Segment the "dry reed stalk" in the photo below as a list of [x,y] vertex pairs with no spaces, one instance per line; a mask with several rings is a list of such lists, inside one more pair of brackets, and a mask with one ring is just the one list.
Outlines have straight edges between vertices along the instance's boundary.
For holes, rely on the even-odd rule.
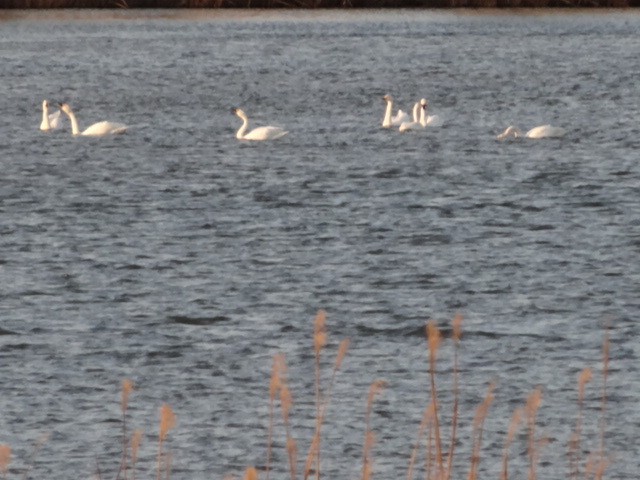
[[160,420],[159,435],[157,461],[157,480],[161,480],[162,476],[163,458],[163,445],[168,432],[175,424],[175,416],[169,405],[163,404],[160,408]]
[[580,452],[580,443],[582,424],[582,415],[584,400],[584,394],[585,386],[590,380],[592,376],[592,370],[587,367],[582,370],[578,376],[578,408],[575,431],[571,434],[569,444],[568,452],[569,462],[569,478],[579,478],[580,474],[581,453]]
[[523,408],[517,408],[513,413],[509,424],[505,441],[503,449],[502,466],[502,470],[500,480],[508,480],[508,454],[510,445],[515,434],[521,422],[523,414]]
[[314,320],[314,342],[315,398],[316,414],[315,431],[307,455],[304,472],[304,480],[307,480],[315,457],[316,469],[316,478],[319,480],[320,472],[320,432],[329,402],[336,375],[343,361],[349,346],[349,339],[343,339],[340,343],[334,362],[332,372],[326,392],[323,399],[321,398],[320,379],[320,355],[322,348],[327,344],[326,311],[319,309]]
[[135,473],[137,458],[138,451],[140,443],[142,436],[142,430],[137,429],[133,432],[130,443],[131,447],[132,476],[132,480],[135,480]]
[[437,350],[441,342],[441,335],[433,319],[427,321],[426,330],[429,353],[430,383],[431,389],[431,401],[434,406],[434,416],[433,420],[435,440],[437,475],[439,478],[443,471],[443,462],[441,440],[439,427],[437,393],[435,381],[436,362]]
[[308,454],[306,459],[303,478],[307,480],[312,466],[313,461],[315,457],[315,452],[318,447],[319,439],[319,432],[320,431],[316,430],[313,437],[310,445]]
[[489,385],[483,401],[476,409],[473,422],[472,436],[473,442],[472,452],[470,464],[470,469],[468,475],[468,480],[476,480],[480,456],[483,428],[484,421],[488,412],[489,407],[493,399],[493,390],[496,385],[492,381]]
[[167,452],[164,457],[164,464],[165,480],[170,480],[170,472],[171,456],[171,452]]
[[292,437],[289,422],[289,411],[292,403],[290,390],[288,386],[283,383],[280,389],[280,402],[286,434],[286,446],[289,462],[291,480],[295,480],[295,469],[297,449],[295,439]]
[[447,465],[444,477],[445,480],[449,480],[450,479],[453,462],[455,444],[457,429],[457,423],[459,400],[458,396],[459,392],[458,385],[458,356],[459,344],[462,331],[461,328],[463,319],[462,315],[458,313],[453,317],[452,322],[454,346],[453,384],[452,388],[453,392],[452,423],[452,428],[448,455],[447,460]]
[[127,379],[123,379],[121,386],[121,400],[122,422],[122,457],[118,473],[116,477],[118,480],[120,477],[120,472],[123,472],[124,479],[127,480],[127,461],[128,441],[126,429],[126,416],[129,394],[133,389],[133,383]]
[[432,480],[433,460],[433,431],[432,427],[433,423],[433,415],[430,421],[427,426],[426,439],[426,444],[425,467],[425,480]]
[[22,480],[26,480],[31,467],[36,456],[41,446],[46,440],[49,434],[48,433],[44,433],[39,436],[35,444],[33,451],[30,456],[27,462],[27,467],[23,473]]
[[[314,322],[314,347],[315,369],[315,395],[316,417],[316,430],[319,430],[320,414],[321,405],[320,396],[320,353],[327,341],[325,319],[326,321],[326,311],[320,308],[317,312]],[[318,438],[318,442],[316,450],[316,479],[319,480],[320,476],[320,438]]]
[[433,408],[433,403],[429,403],[429,405],[425,409],[423,413],[419,428],[417,437],[412,452],[410,459],[407,475],[407,480],[412,480],[413,470],[420,442],[428,425],[432,423],[434,409]]
[[603,381],[601,403],[601,416],[600,421],[599,444],[599,452],[601,463],[603,463],[604,457],[604,441],[606,417],[606,405],[607,383],[609,359],[609,328],[607,324],[605,328],[602,350],[602,373]]
[[537,456],[536,450],[535,429],[535,422],[536,416],[541,400],[541,388],[537,387],[528,395],[525,406],[525,411],[524,411],[528,429],[528,443],[529,465],[529,473],[528,480],[534,480],[536,479],[535,471]]
[[9,465],[11,456],[11,450],[9,446],[3,443],[0,447],[0,469],[2,472],[3,480],[6,480],[6,474],[7,466]]
[[286,364],[284,354],[279,353],[274,355],[272,362],[272,369],[269,386],[269,405],[268,422],[267,445],[266,474],[266,479],[269,479],[272,446],[275,400],[279,393],[282,383],[282,379],[286,372]]
[[365,417],[365,432],[363,454],[363,468],[361,478],[361,480],[369,480],[371,475],[371,457],[370,453],[374,443],[375,443],[375,435],[371,427],[371,415],[373,407],[373,401],[376,395],[380,394],[386,384],[387,383],[381,380],[375,380],[370,386],[367,398]]

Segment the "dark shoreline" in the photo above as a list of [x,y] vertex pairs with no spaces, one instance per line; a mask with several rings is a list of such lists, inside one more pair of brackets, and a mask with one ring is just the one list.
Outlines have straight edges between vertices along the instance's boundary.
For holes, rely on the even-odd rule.
[[452,9],[469,8],[473,9],[496,8],[501,9],[536,8],[549,8],[563,10],[579,8],[584,9],[635,8],[640,7],[640,0],[0,0],[0,10],[5,9],[112,9],[116,8],[153,9],[183,9],[188,8],[225,9],[393,9],[397,8],[412,9]]

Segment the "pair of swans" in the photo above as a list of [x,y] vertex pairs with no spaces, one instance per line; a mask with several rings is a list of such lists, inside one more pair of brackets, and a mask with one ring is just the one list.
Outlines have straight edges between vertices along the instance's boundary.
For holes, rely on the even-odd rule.
[[68,104],[60,104],[60,109],[53,114],[49,114],[49,104],[47,100],[44,100],[42,105],[43,111],[43,115],[40,129],[44,131],[59,128],[61,125],[60,113],[63,112],[69,117],[71,124],[72,135],[99,136],[109,134],[115,134],[124,132],[128,127],[121,123],[106,121],[99,122],[94,124],[82,131],[79,128],[77,119]]
[[238,108],[233,109],[233,111],[238,117],[242,119],[243,123],[236,134],[236,138],[240,140],[251,140],[258,141],[276,139],[285,135],[289,132],[280,127],[274,126],[261,126],[247,132],[248,126],[248,119],[244,111]]
[[427,100],[423,98],[413,106],[413,116],[412,120],[404,111],[399,110],[395,116],[392,116],[393,106],[393,98],[388,94],[382,97],[386,102],[386,109],[382,124],[383,127],[388,128],[394,126],[398,126],[401,131],[424,128],[428,126],[431,127],[442,126],[443,122],[442,118],[437,115],[427,115],[426,110],[427,104]]
[[426,115],[427,100],[423,98],[419,102],[414,105],[413,112],[413,122],[404,122],[400,124],[399,131],[403,131],[421,129],[428,127],[437,127],[442,126],[443,122],[440,116],[436,115]]
[[551,125],[542,125],[533,128],[524,133],[514,126],[510,126],[503,132],[495,137],[499,139],[508,138],[533,138],[537,139],[542,138],[555,138],[564,136],[566,134],[566,130],[560,127],[556,127]]

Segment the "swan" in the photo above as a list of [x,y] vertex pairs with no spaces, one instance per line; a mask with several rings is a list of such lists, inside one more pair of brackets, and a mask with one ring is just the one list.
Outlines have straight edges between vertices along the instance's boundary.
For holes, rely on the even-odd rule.
[[42,117],[42,121],[40,126],[40,130],[44,131],[48,131],[52,129],[55,129],[61,126],[60,116],[61,112],[59,110],[49,115],[49,103],[47,99],[42,102],[42,111],[43,109]]
[[128,127],[123,124],[115,122],[105,121],[99,122],[92,125],[81,132],[79,129],[77,119],[68,104],[60,104],[60,109],[70,118],[73,135],[77,135],[96,136],[108,134],[115,134],[124,132]]
[[411,120],[406,112],[401,111],[403,110],[398,110],[397,114],[392,118],[393,101],[392,97],[388,93],[382,97],[386,102],[386,107],[385,114],[383,119],[382,126],[386,128],[400,125],[404,122],[410,122]]
[[503,132],[495,137],[500,139],[505,138],[518,138],[522,137],[531,138],[548,138],[561,137],[566,134],[566,130],[560,127],[556,127],[549,125],[543,125],[532,128],[524,134],[515,126],[510,126]]
[[438,115],[426,115],[427,99],[423,98],[419,101],[422,108],[420,115],[420,124],[424,127],[439,127],[443,125],[443,119]]
[[422,124],[419,119],[423,115],[421,111],[424,107],[418,101],[414,106],[412,111],[413,115],[413,121],[411,122],[407,121],[402,123],[399,128],[399,131],[404,131],[425,128]]
[[266,140],[279,138],[285,135],[289,132],[280,127],[272,126],[266,126],[258,127],[246,133],[245,133],[248,127],[248,119],[244,111],[238,108],[236,108],[232,111],[243,120],[243,124],[236,133],[236,138],[242,140]]

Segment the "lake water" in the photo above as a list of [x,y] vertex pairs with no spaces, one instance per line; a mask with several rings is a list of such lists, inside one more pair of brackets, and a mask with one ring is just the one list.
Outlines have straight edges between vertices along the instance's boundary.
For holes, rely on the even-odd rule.
[[[158,406],[169,403],[179,420],[167,439],[174,479],[208,479],[241,474],[244,465],[264,466],[270,365],[275,352],[286,353],[294,402],[290,420],[303,457],[313,426],[313,319],[318,308],[326,308],[329,339],[322,361],[325,386],[339,339],[348,337],[352,343],[335,385],[323,432],[322,477],[349,480],[360,476],[367,388],[377,378],[388,382],[371,415],[377,440],[372,452],[374,479],[406,477],[409,456],[429,394],[424,323],[433,317],[445,330],[437,368],[445,441],[449,435],[452,348],[449,321],[457,311],[465,316],[460,353],[461,407],[455,478],[466,478],[473,413],[492,378],[498,382],[484,432],[479,476],[498,479],[504,435],[511,413],[537,384],[544,386],[536,433],[545,440],[537,478],[567,479],[567,442],[576,418],[576,375],[584,366],[595,369],[586,393],[584,452],[597,448],[602,383],[601,354],[604,324],[610,324],[611,346],[605,445],[611,460],[606,479],[636,478],[640,464],[639,428],[640,142],[640,16],[636,11],[506,12],[432,11],[312,12],[158,11],[2,12],[0,25],[1,299],[0,442],[12,446],[11,478],[20,476],[39,434],[50,432],[32,467],[30,478],[90,478],[99,464],[103,478],[115,478],[120,453],[120,381],[133,380],[127,427],[145,430],[136,478],[154,478]],[[69,131],[39,132],[41,101],[69,102],[83,127],[105,118],[130,125],[125,135],[73,138]],[[446,120],[444,128],[408,133],[381,127],[386,92],[405,110],[421,97]],[[243,107],[254,125],[279,124],[291,132],[275,142],[239,142],[234,135],[241,122],[230,109]],[[561,139],[498,141],[495,136],[512,123],[524,129],[549,123],[569,130]],[[511,478],[527,478],[526,436],[522,430],[511,450]],[[272,478],[288,478],[283,430],[277,423]]]

